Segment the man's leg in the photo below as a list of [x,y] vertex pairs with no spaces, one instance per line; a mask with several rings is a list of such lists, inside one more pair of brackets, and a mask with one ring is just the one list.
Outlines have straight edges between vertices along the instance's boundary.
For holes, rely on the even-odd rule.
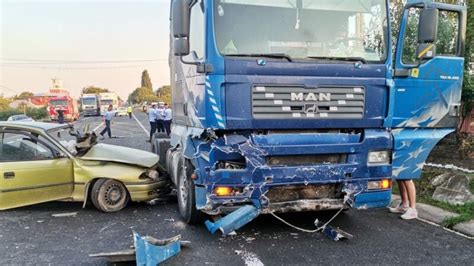
[[157,120],[157,131],[160,132],[165,132],[164,125],[164,120]]
[[170,128],[171,124],[171,120],[167,120],[166,122],[165,120],[165,127],[167,135],[170,136],[171,130]]
[[150,128],[151,126],[150,132],[150,136],[149,141],[151,142],[153,136],[156,131],[156,122],[151,122],[150,120]]
[[109,138],[112,138],[111,127],[111,121],[106,121],[107,131]]
[[132,119],[132,113],[129,113],[129,118]]

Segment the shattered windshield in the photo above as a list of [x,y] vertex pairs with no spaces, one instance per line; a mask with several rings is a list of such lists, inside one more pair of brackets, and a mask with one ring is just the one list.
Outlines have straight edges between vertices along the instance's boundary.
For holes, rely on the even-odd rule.
[[317,59],[358,58],[368,61],[382,62],[386,59],[387,41],[384,31],[387,27],[386,0],[341,0],[337,1],[329,0],[219,0],[214,2],[215,32],[218,48],[221,54],[229,56],[275,55],[286,56],[292,59]]
[[55,139],[59,144],[68,150],[71,154],[80,156],[88,151],[92,146],[96,144],[96,136],[89,133],[83,133],[78,131],[72,126],[68,128],[63,128],[47,131],[48,135]]

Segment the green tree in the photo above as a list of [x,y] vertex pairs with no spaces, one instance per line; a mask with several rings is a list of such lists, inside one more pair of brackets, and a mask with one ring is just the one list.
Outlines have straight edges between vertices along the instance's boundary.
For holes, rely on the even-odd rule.
[[147,88],[152,91],[153,91],[153,88],[152,83],[147,70],[145,70],[142,72],[141,81],[141,87],[143,87]]
[[109,92],[109,90],[105,88],[101,88],[93,86],[89,86],[82,89],[82,91],[83,94],[97,94],[102,93]]
[[9,109],[10,99],[2,97],[0,97],[0,111],[4,111],[8,109]]
[[147,102],[159,101],[158,100],[158,98],[149,88],[145,87],[140,87],[136,89],[129,95],[129,96],[128,100],[133,103],[138,104],[140,104],[146,101]]
[[29,99],[35,95],[31,92],[25,91],[23,92],[22,92],[18,95],[14,96],[14,99],[17,100],[25,100]]
[[171,89],[170,85],[166,85],[161,87],[157,90],[156,94],[158,98],[158,101],[161,101],[170,104],[172,99],[171,96]]

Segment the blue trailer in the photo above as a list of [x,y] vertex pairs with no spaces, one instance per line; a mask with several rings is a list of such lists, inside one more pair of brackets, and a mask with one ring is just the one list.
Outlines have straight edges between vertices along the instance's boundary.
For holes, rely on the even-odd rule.
[[455,130],[459,115],[463,70],[463,55],[466,21],[466,7],[443,4],[426,0],[408,1],[401,19],[398,37],[393,47],[389,0],[173,0],[171,4],[170,60],[173,116],[171,139],[155,138],[154,146],[177,188],[179,211],[188,224],[200,221],[203,214],[214,215],[227,214],[240,209],[233,216],[235,227],[241,226],[261,213],[294,212],[339,209],[348,206],[355,208],[386,207],[391,200],[391,178],[419,178],[425,161],[433,147],[445,136]]

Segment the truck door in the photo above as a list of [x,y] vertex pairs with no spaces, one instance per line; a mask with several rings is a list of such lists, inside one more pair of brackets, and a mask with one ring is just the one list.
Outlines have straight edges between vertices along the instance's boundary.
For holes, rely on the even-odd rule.
[[0,131],[0,210],[12,208],[61,199],[67,198],[71,196],[73,188],[73,165],[71,160],[65,156],[54,147],[52,143],[40,136],[35,136],[27,132],[13,131]]
[[400,28],[396,51],[394,75],[391,91],[388,117],[385,125],[393,129],[394,142],[393,167],[393,176],[402,179],[418,178],[426,159],[434,146],[443,138],[456,129],[459,117],[462,86],[464,60],[463,56],[466,21],[466,8],[462,6],[437,3],[426,1],[409,1],[404,10]]

